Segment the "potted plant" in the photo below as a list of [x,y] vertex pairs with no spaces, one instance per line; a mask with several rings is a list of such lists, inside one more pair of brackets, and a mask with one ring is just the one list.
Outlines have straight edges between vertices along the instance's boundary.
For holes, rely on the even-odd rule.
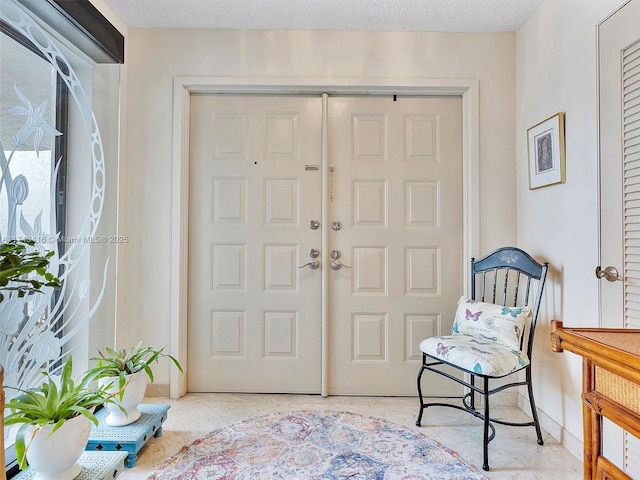
[[160,349],[155,349],[149,346],[142,347],[142,342],[129,349],[122,349],[116,350],[106,347],[104,352],[98,351],[99,356],[91,359],[97,362],[97,366],[89,371],[96,376],[100,385],[108,387],[112,392],[119,392],[113,403],[104,407],[110,412],[105,419],[105,423],[110,426],[123,426],[134,422],[140,417],[141,413],[138,408],[144,397],[148,383],[154,380],[151,364],[162,358],[168,358],[183,373],[182,367],[176,358],[164,352],[164,348]]
[[91,429],[91,422],[98,426],[98,421],[92,412],[98,405],[105,405],[112,401],[113,394],[105,386],[100,386],[96,389],[90,389],[91,384],[96,380],[96,373],[87,372],[77,380],[72,377],[72,357],[68,356],[59,377],[44,373],[46,379],[40,386],[25,390],[17,389],[21,393],[8,402],[9,415],[5,419],[5,425],[21,424],[17,432],[15,442],[15,451],[20,468],[24,470],[28,465],[35,473],[35,478],[42,480],[70,480],[79,474],[81,467],[77,462],[86,447]]

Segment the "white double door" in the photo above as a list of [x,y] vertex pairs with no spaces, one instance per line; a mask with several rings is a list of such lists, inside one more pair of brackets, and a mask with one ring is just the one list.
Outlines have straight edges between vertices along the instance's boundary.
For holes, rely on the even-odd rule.
[[457,299],[462,291],[462,106],[460,97],[344,96],[192,95],[190,125],[189,270],[187,387],[189,391],[354,394],[413,395],[421,355],[417,345],[423,338],[450,331]]

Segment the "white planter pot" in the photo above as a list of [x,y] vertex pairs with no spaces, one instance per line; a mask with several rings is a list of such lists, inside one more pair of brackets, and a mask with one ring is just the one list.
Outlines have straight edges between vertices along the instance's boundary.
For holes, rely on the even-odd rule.
[[[124,395],[121,401],[117,395],[114,399],[116,403],[112,404],[105,404],[105,407],[109,413],[105,419],[105,423],[109,426],[122,426],[130,424],[134,422],[140,417],[141,413],[138,408],[144,397],[149,380],[149,378],[145,371],[141,371],[127,376],[127,383],[125,384]],[[109,391],[113,392],[118,392],[118,377],[107,377],[99,379],[99,385],[110,385]],[[119,406],[123,407],[126,413],[122,412]]]
[[29,467],[34,473],[33,480],[70,480],[76,477],[81,471],[82,467],[77,462],[87,445],[91,429],[91,423],[89,419],[81,415],[65,422],[56,432],[51,435],[52,425],[41,427],[30,442],[31,432],[27,432],[27,448],[26,455]]

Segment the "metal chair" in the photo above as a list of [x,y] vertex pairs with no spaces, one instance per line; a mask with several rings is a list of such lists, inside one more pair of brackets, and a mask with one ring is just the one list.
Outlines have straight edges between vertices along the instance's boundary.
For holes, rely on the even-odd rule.
[[[514,247],[503,247],[480,259],[471,259],[471,290],[469,298],[462,297],[459,301],[451,335],[433,337],[423,340],[420,344],[423,359],[417,378],[417,386],[420,404],[416,425],[420,427],[424,409],[431,406],[444,406],[463,410],[483,420],[483,470],[489,471],[488,444],[495,436],[494,423],[512,426],[535,426],[538,445],[544,445],[535,404],[531,380],[531,363],[534,336],[548,265],[539,263],[524,251]],[[490,417],[489,397],[508,388],[527,386],[533,421],[527,422],[512,422]],[[444,397],[461,399],[462,405],[439,402],[425,403],[421,383],[423,373],[428,370],[448,378],[464,386],[466,393],[459,397]],[[525,379],[499,384],[490,389],[490,381],[518,374],[524,369]],[[482,395],[483,409],[476,409],[475,393]],[[457,376],[447,366],[465,373],[464,379]],[[438,398],[443,396],[431,395]]]

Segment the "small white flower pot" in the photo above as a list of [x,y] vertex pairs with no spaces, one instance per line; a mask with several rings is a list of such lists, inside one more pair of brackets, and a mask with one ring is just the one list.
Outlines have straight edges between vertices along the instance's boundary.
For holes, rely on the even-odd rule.
[[[124,395],[121,401],[118,396],[114,397],[115,403],[104,404],[104,407],[109,413],[105,419],[105,423],[109,426],[124,426],[135,422],[141,415],[138,406],[142,401],[146,392],[146,388],[149,382],[149,377],[145,371],[141,371],[127,376],[127,381],[124,388]],[[98,380],[100,385],[111,385],[109,390],[112,392],[118,392],[118,377],[105,377]],[[126,413],[123,413],[119,406],[123,407]]]
[[37,430],[33,439],[29,441],[36,427],[32,431],[27,433],[27,446],[26,455],[29,467],[34,473],[33,480],[73,480],[81,471],[82,467],[77,462],[87,445],[91,429],[91,423],[89,419],[81,415],[66,421],[55,433],[51,434],[53,426],[47,425]]

